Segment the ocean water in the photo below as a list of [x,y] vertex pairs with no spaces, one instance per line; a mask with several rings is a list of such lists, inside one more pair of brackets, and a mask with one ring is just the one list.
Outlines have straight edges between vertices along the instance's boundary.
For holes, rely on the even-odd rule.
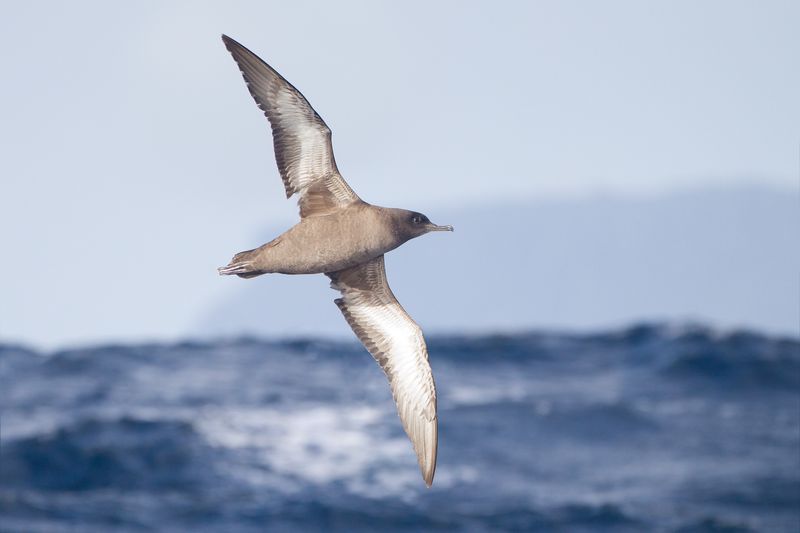
[[196,532],[317,531],[800,532],[800,342],[796,339],[774,338],[744,331],[720,332],[703,327],[648,324],[615,331],[585,335],[541,332],[515,335],[431,337],[428,342],[439,393],[440,441],[438,471],[432,489],[425,489],[410,444],[401,429],[384,375],[359,344],[311,339],[275,342],[247,338],[211,343],[120,345],[40,353],[17,346],[0,345],[0,398],[2,402],[0,461],[0,529],[5,532],[192,531]]

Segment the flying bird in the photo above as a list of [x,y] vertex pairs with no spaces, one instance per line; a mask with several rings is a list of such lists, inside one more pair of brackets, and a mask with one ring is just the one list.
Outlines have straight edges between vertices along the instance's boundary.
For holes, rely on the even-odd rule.
[[436,390],[422,330],[397,301],[387,281],[383,255],[409,240],[433,231],[453,231],[453,227],[436,225],[420,212],[375,206],[361,200],[339,173],[333,154],[330,129],[301,93],[263,60],[233,39],[223,35],[223,42],[238,65],[250,93],[271,124],[276,162],[288,198],[297,194],[301,221],[275,239],[257,248],[236,254],[228,265],[218,269],[220,274],[250,278],[269,273],[298,274],[326,274],[331,280],[331,286],[342,294],[335,302],[358,338],[379,364],[387,376],[403,427],[411,441],[426,485],[431,486],[436,466],[438,439]]

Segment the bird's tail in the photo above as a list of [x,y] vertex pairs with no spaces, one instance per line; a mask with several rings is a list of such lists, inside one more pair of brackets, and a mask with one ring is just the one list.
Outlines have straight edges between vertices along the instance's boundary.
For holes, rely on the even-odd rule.
[[236,275],[243,278],[251,278],[265,273],[255,266],[255,254],[256,250],[250,250],[236,254],[227,266],[218,268],[219,275]]

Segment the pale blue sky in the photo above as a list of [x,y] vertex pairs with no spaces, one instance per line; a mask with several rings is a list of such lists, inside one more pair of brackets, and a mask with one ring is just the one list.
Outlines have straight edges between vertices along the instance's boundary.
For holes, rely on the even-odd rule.
[[334,131],[334,146],[340,169],[357,192],[369,202],[426,210],[435,221],[435,210],[469,205],[603,194],[652,195],[689,187],[750,182],[797,189],[800,110],[800,5],[796,2],[364,2],[135,2],[9,3],[0,18],[1,109],[0,142],[0,339],[24,341],[43,346],[108,340],[171,339],[187,334],[208,309],[239,287],[214,273],[234,252],[252,247],[263,228],[288,224],[296,214],[294,203],[285,201],[276,171],[267,122],[256,109],[218,36],[225,32],[260,54],[303,92]]

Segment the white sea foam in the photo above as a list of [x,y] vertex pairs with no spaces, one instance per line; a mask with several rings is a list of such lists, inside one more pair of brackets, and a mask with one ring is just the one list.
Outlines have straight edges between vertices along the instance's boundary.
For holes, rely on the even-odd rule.
[[295,406],[289,409],[261,408],[238,408],[204,410],[202,416],[196,422],[196,427],[212,445],[240,450],[249,450],[260,464],[281,477],[319,484],[342,482],[352,491],[366,493],[376,489],[374,482],[363,483],[364,478],[371,473],[377,480],[382,490],[391,492],[404,489],[411,481],[401,472],[412,472],[415,483],[419,481],[411,445],[404,436],[388,435],[387,422],[400,424],[394,412],[367,406],[351,405],[332,406],[314,404]]
[[456,406],[473,406],[488,405],[503,402],[517,402],[525,399],[528,395],[528,391],[524,385],[520,383],[516,383],[505,386],[493,386],[463,385],[454,387],[448,391],[448,395],[447,400],[449,404]]

